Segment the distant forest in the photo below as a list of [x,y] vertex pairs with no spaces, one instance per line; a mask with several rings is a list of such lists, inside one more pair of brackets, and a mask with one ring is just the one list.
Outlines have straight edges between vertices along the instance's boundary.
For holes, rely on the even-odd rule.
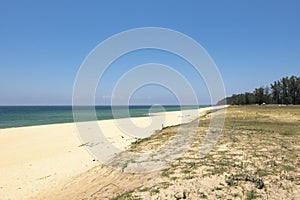
[[289,77],[284,77],[277,81],[275,81],[269,86],[256,88],[252,93],[248,92],[240,94],[235,94],[222,100],[218,102],[218,105],[222,105],[227,104],[236,105],[259,104],[259,105],[264,104],[284,104],[286,105],[291,104],[295,105],[300,103],[300,77],[291,76]]

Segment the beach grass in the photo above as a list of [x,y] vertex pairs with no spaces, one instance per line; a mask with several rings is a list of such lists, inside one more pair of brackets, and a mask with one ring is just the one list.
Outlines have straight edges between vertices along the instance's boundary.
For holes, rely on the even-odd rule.
[[[184,197],[190,199],[197,199],[201,198],[214,199],[218,198],[225,199],[263,199],[267,198],[276,199],[297,199],[300,194],[300,106],[252,106],[232,106],[227,109],[226,119],[224,127],[218,141],[211,151],[203,158],[199,158],[199,150],[209,126],[210,113],[200,119],[196,137],[188,151],[173,163],[161,170],[158,177],[150,182],[144,182],[142,188],[148,189],[135,188],[131,188],[130,192],[131,196],[144,199],[183,199]],[[175,126],[165,129],[149,138],[140,141],[131,145],[130,151],[142,151],[152,149],[165,144],[167,140],[171,139],[179,128]]]

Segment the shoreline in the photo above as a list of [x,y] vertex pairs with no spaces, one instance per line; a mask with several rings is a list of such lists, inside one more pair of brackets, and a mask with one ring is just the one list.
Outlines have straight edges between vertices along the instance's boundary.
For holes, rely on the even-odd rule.
[[[30,105],[26,106],[21,105],[11,106],[0,106],[0,120],[5,120],[0,123],[0,129],[14,128],[18,128],[36,126],[48,125],[61,124],[74,123],[73,109],[72,106],[67,106],[63,105],[59,106],[49,106],[45,105],[39,106],[34,106]],[[96,114],[98,119],[95,121],[100,121],[107,120],[128,118],[128,116],[113,116],[111,112],[112,107],[105,105],[101,106],[96,104],[95,108]],[[199,106],[185,105],[181,106],[175,105],[165,105],[166,107],[165,111],[159,111],[156,113],[163,112],[168,112],[186,110],[192,110],[202,108],[210,107],[210,105],[197,105]],[[25,112],[27,113],[24,115],[24,110],[17,114],[21,116],[21,118],[11,119],[11,121],[8,121],[4,118],[3,113],[10,115],[12,111],[20,109],[19,108],[23,109],[24,108],[31,108]],[[137,111],[141,111],[145,109],[149,110],[153,107],[149,105],[135,105],[127,107],[128,106],[119,105],[117,106],[112,106],[117,109],[124,108],[128,108],[129,110],[133,109]],[[144,113],[134,114],[130,118],[141,117],[146,117],[150,113]],[[44,116],[34,116],[37,115],[35,108],[46,108],[39,111],[38,115],[44,112],[48,112],[48,114]],[[56,114],[59,119],[57,120],[44,120],[48,117],[53,118]],[[22,123],[22,119],[26,119],[28,117],[27,115],[33,115],[30,121],[26,120]],[[84,108],[90,108],[90,106],[81,106]],[[11,108],[14,110],[6,110],[6,108]],[[62,110],[56,108],[65,108]],[[6,122],[9,124],[8,125],[4,123]],[[99,110],[100,108],[105,110]],[[14,124],[11,123],[13,120]],[[40,122],[40,117],[42,119]],[[175,108],[175,110],[171,110]],[[53,108],[54,110],[50,109]]]
[[[0,156],[1,160],[0,167],[0,196],[4,199],[29,199],[46,190],[50,187],[68,183],[71,178],[90,169],[100,163],[94,162],[94,158],[87,150],[78,135],[76,128],[75,123],[62,123],[54,124],[33,126],[10,128],[0,129]],[[121,151],[125,150],[129,145],[139,137],[135,135],[124,133],[116,125],[115,121],[119,121],[127,130],[131,130],[130,125],[127,125],[128,120],[145,132],[139,135],[142,137],[148,137],[158,130],[162,129],[161,120],[164,120],[164,127],[186,123],[199,117],[201,112],[217,109],[219,107],[212,106],[193,110],[172,111],[156,113],[152,116],[146,117],[124,118],[113,120],[101,120],[97,122],[105,134],[110,143],[115,145]],[[151,120],[156,121],[158,123],[151,123]]]

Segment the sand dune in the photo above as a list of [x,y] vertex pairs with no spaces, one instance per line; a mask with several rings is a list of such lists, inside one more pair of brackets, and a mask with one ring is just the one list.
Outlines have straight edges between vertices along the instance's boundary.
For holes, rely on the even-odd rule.
[[[42,193],[52,187],[67,183],[75,176],[94,167],[99,164],[88,152],[79,136],[75,123],[67,123],[65,124],[58,124],[16,128],[0,129],[0,193],[1,199],[30,199],[40,193]],[[204,112],[211,109],[211,107],[197,110],[190,110],[183,112],[178,111],[161,113],[157,113],[153,116],[136,118],[113,120],[105,120],[97,122],[108,141],[115,147],[121,151],[123,150],[137,138],[150,136],[154,131],[162,128],[162,126],[169,126],[189,122],[198,117],[200,112]],[[138,133],[133,132],[136,130],[143,130]],[[106,151],[112,154],[116,152]]]

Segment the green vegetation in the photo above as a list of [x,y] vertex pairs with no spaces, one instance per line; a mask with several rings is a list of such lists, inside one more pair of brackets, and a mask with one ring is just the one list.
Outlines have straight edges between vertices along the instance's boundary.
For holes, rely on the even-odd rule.
[[112,200],[141,200],[143,199],[137,196],[132,194],[132,193],[135,191],[131,190],[129,191],[128,191],[111,199]]
[[218,102],[218,104],[244,105],[253,104],[260,104],[258,105],[265,104],[294,104],[292,105],[300,104],[300,77],[292,76],[290,77],[284,77],[278,81],[274,81],[274,83],[269,86],[256,88],[253,93],[248,92],[240,94],[235,94],[229,97]]
[[[145,178],[138,187],[126,188],[130,191],[118,196],[119,199],[137,199],[141,197],[145,199],[186,199],[262,199],[296,199],[297,195],[300,191],[300,175],[299,171],[300,163],[299,159],[300,151],[299,145],[300,143],[300,106],[232,106],[227,109],[226,119],[222,133],[211,151],[204,157],[199,158],[199,150],[208,131],[211,113],[191,123],[199,123],[195,137],[188,150],[172,163],[159,171],[153,174],[155,178],[148,182]],[[169,127],[145,140],[133,145],[131,150],[137,151],[152,150],[158,146],[162,146],[172,139],[179,127]],[[182,127],[182,135],[188,133],[190,124],[184,124]],[[180,142],[175,145],[181,146]],[[134,177],[136,180],[136,175],[132,175]]]
[[256,192],[252,190],[250,191],[248,191],[246,195],[247,199],[248,200],[256,199]]

